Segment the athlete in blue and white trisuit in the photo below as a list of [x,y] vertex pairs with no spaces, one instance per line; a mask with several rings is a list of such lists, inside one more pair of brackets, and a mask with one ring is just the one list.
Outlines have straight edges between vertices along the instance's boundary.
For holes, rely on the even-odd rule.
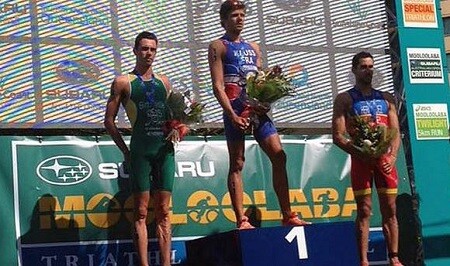
[[256,71],[261,65],[261,55],[259,47],[256,43],[244,41],[240,35],[244,25],[245,15],[245,6],[241,1],[227,0],[221,5],[220,12],[221,24],[226,31],[224,36],[212,42],[209,47],[208,56],[213,85],[214,93],[224,111],[224,124],[230,163],[228,177],[228,186],[236,219],[237,226],[240,230],[253,228],[243,210],[243,193],[242,170],[244,166],[244,132],[249,126],[249,112],[255,112],[259,117],[260,124],[254,128],[254,134],[263,151],[267,154],[272,163],[272,169],[273,185],[278,198],[283,219],[283,225],[305,225],[306,223],[298,218],[296,213],[291,212],[286,167],[286,155],[282,148],[281,142],[275,126],[266,114],[267,110],[251,109],[245,102],[246,95],[245,86],[245,78],[248,73]]
[[[225,48],[226,53],[223,59],[223,66],[225,91],[233,109],[236,114],[247,119],[252,111],[250,106],[246,102],[246,94],[245,83],[247,74],[258,70],[256,63],[258,58],[255,50],[250,43],[241,39],[236,42],[231,41],[227,34],[220,38]],[[265,113],[258,116],[259,123],[254,125],[253,133],[257,141],[260,141],[272,135],[278,133],[273,123]],[[223,117],[226,138],[231,141],[242,140],[244,139],[244,132],[241,130],[233,126],[231,119],[225,113]]]

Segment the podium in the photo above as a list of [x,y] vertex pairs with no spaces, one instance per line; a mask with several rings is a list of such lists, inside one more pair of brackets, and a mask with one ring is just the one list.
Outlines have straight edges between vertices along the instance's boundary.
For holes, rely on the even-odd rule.
[[335,223],[323,223],[294,227],[282,227],[260,228],[245,230],[235,230],[192,240],[186,242],[187,258],[188,266],[220,266],[250,266],[254,265],[263,266],[289,265],[318,266],[340,265],[345,266],[359,265],[359,258],[357,250],[354,222],[339,222]]

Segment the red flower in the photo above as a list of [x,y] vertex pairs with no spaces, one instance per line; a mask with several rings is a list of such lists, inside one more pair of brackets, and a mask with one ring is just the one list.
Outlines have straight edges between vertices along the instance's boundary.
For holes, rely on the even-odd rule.
[[179,133],[180,139],[180,141],[184,139],[183,138],[189,133],[190,130],[189,127],[185,124],[182,123],[178,125],[176,129]]
[[278,65],[276,65],[272,68],[271,73],[272,71],[273,75],[278,77],[281,76],[282,72],[282,68]]
[[170,135],[175,129],[178,133],[178,140],[176,141],[181,141],[189,132],[189,127],[185,124],[181,123],[179,120],[173,119],[165,122],[162,128],[164,135],[170,138]]

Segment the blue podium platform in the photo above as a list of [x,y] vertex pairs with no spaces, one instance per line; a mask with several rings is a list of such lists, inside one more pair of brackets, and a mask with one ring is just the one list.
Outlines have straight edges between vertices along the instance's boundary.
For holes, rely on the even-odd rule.
[[355,233],[355,226],[353,222],[339,222],[335,223],[322,223],[296,227],[281,227],[259,228],[247,230],[234,230],[197,239],[186,242],[187,259],[188,265],[195,266],[249,266],[256,265],[261,266],[266,265],[275,266],[279,265],[328,266],[348,266],[359,265]]

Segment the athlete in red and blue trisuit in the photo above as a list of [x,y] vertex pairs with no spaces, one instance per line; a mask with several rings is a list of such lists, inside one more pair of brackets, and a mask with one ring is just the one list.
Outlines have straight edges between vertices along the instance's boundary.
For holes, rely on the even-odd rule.
[[[372,184],[374,181],[377,189],[382,221],[382,225],[389,255],[389,262],[391,266],[401,266],[398,256],[398,226],[396,216],[397,172],[395,166],[397,154],[400,144],[400,136],[398,120],[394,97],[389,93],[373,89],[372,82],[374,62],[371,54],[367,52],[360,52],[353,57],[352,64],[352,71],[355,76],[355,87],[349,90],[338,94],[334,101],[332,122],[333,142],[351,156],[351,181],[357,207],[356,227],[360,261],[360,266],[368,266],[368,244],[370,221],[370,217],[372,213],[372,200],[371,191]],[[352,140],[347,138],[348,135],[352,136],[354,129],[353,122],[356,115],[376,125],[385,125],[396,132],[395,136],[391,142],[387,153],[379,157],[365,154],[355,147]]]
[[[397,189],[398,177],[395,165],[392,165],[392,170],[387,173],[380,168],[378,164],[369,164],[365,161],[360,159],[355,155],[352,159],[351,169],[352,187],[355,196],[366,195],[371,194],[371,187],[374,180],[378,193],[391,194],[397,195]],[[389,120],[388,116],[389,110],[389,103],[383,96],[382,92],[372,89],[368,95],[364,96],[361,91],[356,88],[353,88],[347,92],[350,96],[352,100],[353,112],[350,116],[358,116],[367,121],[375,122],[376,125],[380,125],[389,126]],[[347,125],[348,129],[351,125]]]

